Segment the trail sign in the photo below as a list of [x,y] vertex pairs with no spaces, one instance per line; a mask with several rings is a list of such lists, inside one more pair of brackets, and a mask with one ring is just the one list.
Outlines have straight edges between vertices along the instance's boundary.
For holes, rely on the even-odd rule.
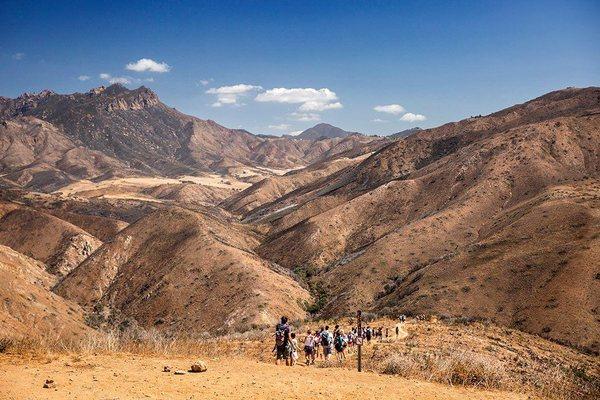
[[356,339],[357,339],[358,352],[357,357],[357,364],[358,372],[361,372],[362,368],[361,358],[362,354],[362,335],[361,316],[361,312],[359,309],[357,312],[357,331],[358,335]]

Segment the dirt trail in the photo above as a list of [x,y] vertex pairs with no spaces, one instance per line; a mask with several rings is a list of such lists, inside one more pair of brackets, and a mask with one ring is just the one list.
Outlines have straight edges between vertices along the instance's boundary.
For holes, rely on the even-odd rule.
[[[274,399],[278,398],[299,399],[346,399],[357,396],[381,399],[494,399],[498,400],[525,399],[527,396],[503,392],[490,392],[412,380],[366,372],[360,373],[347,369],[307,367],[299,365],[292,367],[278,366],[241,358],[223,360],[207,359],[208,371],[200,374],[177,375],[162,372],[163,365],[169,365],[177,369],[188,369],[192,362],[193,358],[163,357],[154,357],[125,354],[70,356],[62,355],[33,360],[26,360],[12,356],[0,356],[0,399],[217,399]],[[43,389],[43,384],[49,377],[57,383],[56,389]]]
[[395,328],[398,328],[398,333],[399,331],[398,337],[397,335],[396,340],[402,340],[406,339],[409,335],[408,331],[407,331],[404,329],[405,323],[398,323]]

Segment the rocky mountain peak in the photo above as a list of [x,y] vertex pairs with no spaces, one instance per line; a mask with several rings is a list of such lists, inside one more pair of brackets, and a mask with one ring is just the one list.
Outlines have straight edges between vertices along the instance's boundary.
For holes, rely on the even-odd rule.
[[109,103],[106,107],[106,111],[123,110],[138,110],[157,105],[159,102],[158,96],[151,90],[143,86],[134,90],[129,90],[119,84],[114,84],[105,89],[105,93],[112,94],[118,91],[116,98]]

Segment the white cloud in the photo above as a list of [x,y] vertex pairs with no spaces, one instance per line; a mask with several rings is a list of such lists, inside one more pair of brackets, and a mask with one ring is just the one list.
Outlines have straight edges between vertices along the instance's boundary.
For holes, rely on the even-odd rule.
[[268,128],[271,129],[284,131],[289,129],[290,127],[290,125],[288,124],[279,124],[277,125],[269,125]]
[[405,111],[404,107],[398,104],[391,104],[387,105],[379,105],[374,107],[373,110],[377,111],[378,112],[387,113],[395,115],[397,115]]
[[198,82],[203,86],[206,86],[212,81],[214,80],[212,79],[203,79]]
[[118,83],[121,84],[130,84],[131,82],[128,78],[124,77],[114,77],[110,79],[109,78],[109,83],[114,84]]
[[426,117],[425,116],[421,114],[417,114],[411,113],[410,112],[405,114],[400,118],[401,121],[412,122],[422,121],[426,120]]
[[90,79],[90,76],[86,75],[80,75],[77,79],[81,81],[86,81]]
[[239,105],[238,102],[239,98],[245,96],[254,91],[260,90],[263,88],[260,86],[244,84],[237,84],[230,86],[223,86],[218,88],[214,88],[208,89],[205,93],[209,94],[213,94],[217,96],[217,101],[211,105],[214,107],[220,107],[224,105]]
[[336,93],[327,88],[318,89],[310,88],[273,88],[257,95],[255,100],[259,102],[272,102],[294,104],[300,104],[299,111],[306,112],[323,111],[333,109],[339,109],[344,107],[338,100]]
[[111,84],[117,84],[115,83],[124,84],[130,84],[131,82],[131,78],[127,77],[112,77],[110,74],[106,73],[102,73],[98,76],[102,79],[107,81]]
[[144,81],[149,82],[154,82],[154,78],[153,77],[149,77],[149,78],[144,79]]
[[296,136],[300,135],[303,131],[299,131],[301,130],[297,131],[293,131],[288,133],[288,135],[292,136]]
[[13,53],[12,58],[15,60],[20,60],[24,59],[25,55],[25,53],[19,52],[14,54]]
[[288,115],[294,120],[303,121],[319,121],[321,118],[319,114],[315,113],[302,113],[294,112]]
[[372,122],[381,123],[383,123],[388,122],[388,121],[378,118],[376,118],[372,120]]
[[142,58],[136,62],[128,63],[125,67],[125,69],[134,71],[139,72],[146,72],[144,71],[152,72],[163,73],[171,71],[171,66],[170,66],[164,62],[159,63],[151,59]]

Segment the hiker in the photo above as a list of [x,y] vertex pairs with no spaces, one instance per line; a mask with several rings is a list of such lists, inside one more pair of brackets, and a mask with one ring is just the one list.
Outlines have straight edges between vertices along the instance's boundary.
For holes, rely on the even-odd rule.
[[366,329],[365,335],[367,340],[368,343],[369,341],[369,344],[372,336],[372,331],[370,327],[368,326]]
[[336,355],[339,362],[343,362],[346,358],[344,350],[345,350],[347,344],[344,335],[343,330],[339,330],[341,331],[338,331],[338,335],[334,338],[334,346],[336,350]]
[[282,315],[280,322],[276,325],[275,336],[275,348],[272,350],[276,351],[276,365],[279,365],[280,360],[285,360],[285,364],[289,366],[289,357],[290,355],[289,350],[289,346],[290,328],[288,324],[288,318]]
[[336,325],[334,330],[333,333],[334,339],[339,335],[340,331],[340,326],[338,325]]
[[311,330],[307,330],[307,335],[304,341],[304,347],[305,359],[306,365],[314,364],[315,360],[315,336],[313,336]]
[[396,334],[396,338],[398,338],[399,334],[399,327],[397,324],[395,330]]
[[322,328],[317,332],[315,332],[314,339],[314,358],[318,358],[321,357],[322,359],[322,352],[320,351],[321,343],[321,334],[323,330],[323,328]]
[[332,352],[333,336],[329,331],[329,326],[325,326],[325,328],[321,333],[321,344],[323,348],[323,352],[325,360],[329,360]]
[[291,333],[290,338],[291,336],[289,343],[290,361],[289,366],[294,366],[298,359],[298,344],[295,333]]
[[388,338],[389,334],[389,329],[387,326],[385,329],[385,335],[386,339]]

